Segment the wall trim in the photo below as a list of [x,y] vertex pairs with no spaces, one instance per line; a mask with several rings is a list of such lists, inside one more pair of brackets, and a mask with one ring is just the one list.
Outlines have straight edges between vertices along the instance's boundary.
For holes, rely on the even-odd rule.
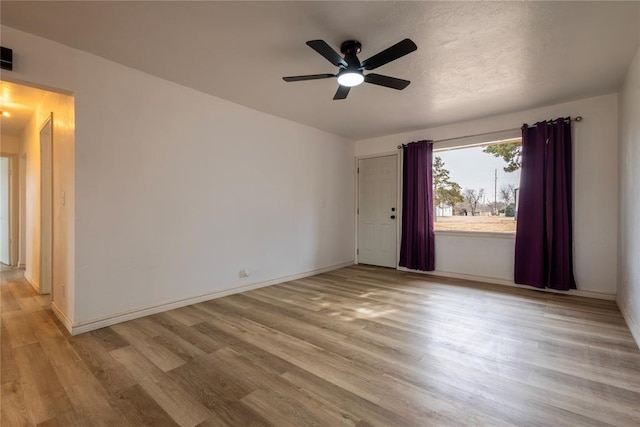
[[356,156],[356,168],[357,166],[357,160],[367,159],[380,157],[395,156],[399,156],[399,150],[393,150],[393,151],[371,154],[366,155]]
[[69,317],[68,317],[52,300],[51,305],[52,310],[56,316],[61,322],[69,332],[71,334],[73,334],[73,323]]
[[620,301],[616,299],[616,302],[629,329],[639,349],[640,349],[640,324],[636,323],[627,308],[627,306]]
[[551,289],[541,289],[525,285],[516,284],[512,281],[502,279],[479,276],[440,271],[432,271],[426,272],[415,270],[411,270],[400,266],[396,269],[400,271],[457,279],[493,284],[535,291],[566,295],[577,296],[604,300],[615,301],[616,299],[616,295],[588,291],[572,290],[568,292]]
[[76,323],[69,321],[70,325],[65,324],[65,320],[60,316],[67,317],[60,311],[54,308],[54,312],[67,328],[72,335],[76,335],[113,325],[119,323],[162,312],[210,300],[269,286],[304,278],[354,265],[354,261],[334,265],[293,275],[245,285],[202,295],[139,309],[127,311],[104,317]]

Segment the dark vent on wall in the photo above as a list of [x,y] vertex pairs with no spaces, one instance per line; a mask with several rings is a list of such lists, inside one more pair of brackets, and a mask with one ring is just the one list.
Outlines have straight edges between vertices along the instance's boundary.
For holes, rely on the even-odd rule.
[[5,47],[0,47],[0,68],[3,69],[8,70],[12,70],[13,68],[13,50]]

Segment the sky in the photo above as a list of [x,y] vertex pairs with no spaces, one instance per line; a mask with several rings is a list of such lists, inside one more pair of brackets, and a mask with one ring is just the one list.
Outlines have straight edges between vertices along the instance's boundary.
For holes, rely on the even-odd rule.
[[450,173],[450,179],[460,185],[462,189],[469,188],[478,190],[484,187],[487,202],[493,202],[494,198],[494,187],[495,171],[497,168],[497,200],[500,201],[500,187],[509,184],[513,184],[515,188],[519,188],[520,170],[510,173],[505,172],[503,168],[508,164],[502,158],[496,157],[488,153],[483,153],[483,147],[472,147],[443,151],[434,151],[433,157],[440,156],[444,162],[444,166]]

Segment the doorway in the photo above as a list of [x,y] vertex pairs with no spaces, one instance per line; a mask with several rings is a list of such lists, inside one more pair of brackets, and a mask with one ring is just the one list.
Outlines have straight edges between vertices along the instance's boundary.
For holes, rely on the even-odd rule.
[[363,158],[358,160],[358,263],[395,268],[397,267],[397,255],[398,203],[397,196],[398,192],[397,155],[393,154],[379,157]]
[[19,264],[24,270],[23,274],[28,283],[40,294],[51,294],[53,307],[61,313],[69,313],[73,286],[73,272],[69,260],[73,259],[74,189],[75,103],[72,95],[59,92],[48,91],[11,82],[0,81],[3,106],[2,129],[2,155],[13,156],[15,198],[13,198],[15,209],[10,212],[15,224],[14,248],[11,257],[13,265]]
[[40,230],[41,234],[40,249],[40,294],[46,294],[51,293],[52,288],[53,252],[53,155],[53,126],[52,115],[50,115],[41,128],[39,136],[40,144],[40,167],[41,171],[40,194],[41,198],[40,203]]

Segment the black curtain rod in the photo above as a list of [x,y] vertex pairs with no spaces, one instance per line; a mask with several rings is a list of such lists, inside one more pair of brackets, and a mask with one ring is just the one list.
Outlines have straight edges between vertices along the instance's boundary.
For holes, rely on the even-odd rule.
[[[520,128],[516,128],[497,131],[477,134],[461,136],[459,137],[443,139],[434,141],[430,141],[430,143],[437,143],[466,138],[482,136],[494,134],[503,132],[521,130],[521,126]],[[579,122],[583,120],[583,116],[577,116],[573,118],[570,117],[559,119],[558,120],[571,121]],[[396,147],[400,149],[406,146],[408,144],[401,144]],[[556,123],[557,120],[550,120],[545,123]],[[523,124],[523,126],[528,126],[527,124]],[[544,123],[542,121],[538,123]]]
[[560,121],[570,122],[572,121],[579,122],[583,120],[582,116],[576,116],[575,118],[567,117],[553,120],[541,121],[531,126],[527,125],[529,124],[524,123],[522,127],[526,126],[530,128],[534,128],[538,123],[542,123],[551,124],[557,123]]

